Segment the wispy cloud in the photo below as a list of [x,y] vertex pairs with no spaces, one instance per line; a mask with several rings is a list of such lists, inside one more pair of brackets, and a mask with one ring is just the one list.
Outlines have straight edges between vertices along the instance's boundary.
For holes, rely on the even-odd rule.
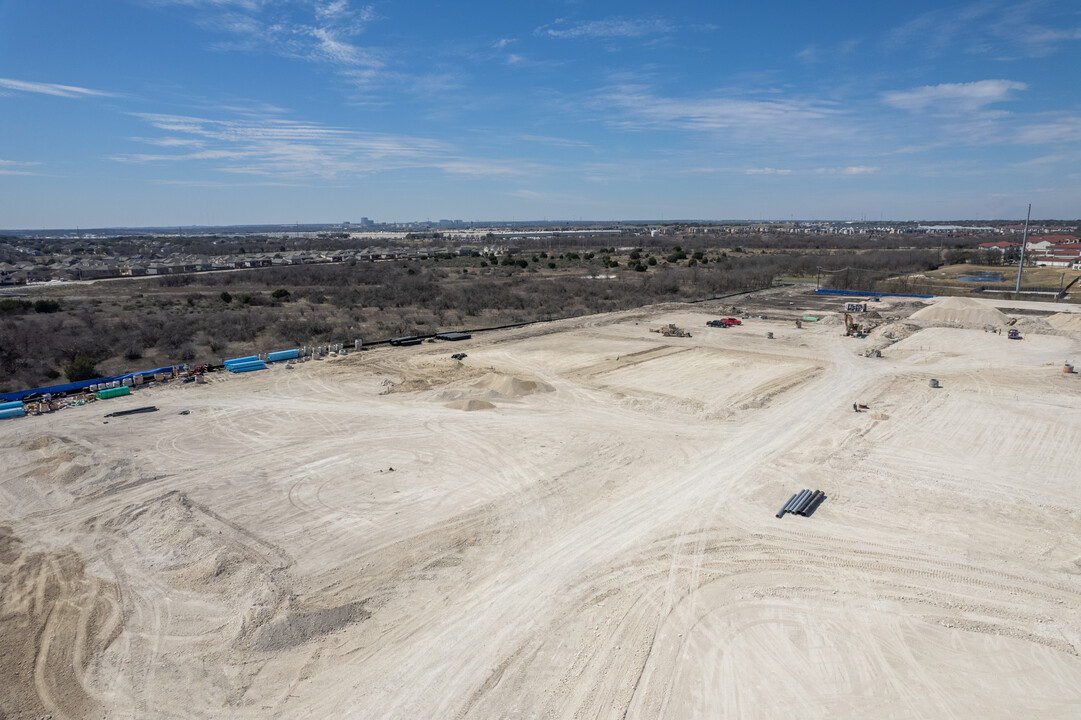
[[27,176],[40,175],[40,173],[25,169],[39,165],[41,163],[33,162],[13,161],[0,159],[0,175],[6,175]]
[[158,138],[132,137],[131,140],[137,142],[163,147],[201,147],[205,144],[204,141],[194,138],[164,137]]
[[853,166],[826,168],[819,168],[815,170],[816,174],[850,176],[868,175],[878,172],[880,168],[873,166]]
[[750,168],[745,170],[745,174],[752,175],[789,175],[792,171],[789,169],[782,169],[767,167],[760,168]]
[[160,179],[149,181],[154,184],[159,185],[179,186],[212,189],[228,189],[242,187],[305,187],[304,183],[294,182],[263,181],[257,182],[228,182],[205,180],[176,180]]
[[609,123],[631,130],[661,129],[729,132],[749,142],[765,142],[780,139],[841,134],[840,129],[833,122],[844,114],[836,105],[819,100],[784,97],[765,99],[722,95],[702,97],[675,98],[656,95],[650,86],[625,84],[602,89],[591,101],[596,108],[608,111],[613,116]]
[[970,112],[981,109],[991,104],[1011,100],[1013,92],[1027,89],[1026,83],[1000,79],[962,83],[948,83],[905,90],[884,92],[881,97],[886,104],[897,108],[911,111]]
[[1075,9],[1070,8],[1068,3],[1056,4],[1036,1],[1014,2],[1006,0],[981,0],[960,7],[942,8],[924,13],[887,33],[884,47],[897,51],[913,49],[922,54],[935,57],[948,52],[992,55],[1004,60],[1022,57],[1044,57],[1060,51],[1067,42],[1081,40],[1081,30]]
[[49,83],[26,81],[4,78],[0,78],[0,88],[5,88],[11,90],[69,98],[106,97],[118,97],[114,93],[74,86]]
[[537,28],[534,33],[539,36],[561,39],[585,39],[590,40],[616,38],[640,38],[652,35],[669,33],[673,29],[667,21],[659,18],[649,18],[639,19],[616,17],[606,19],[582,22],[571,22],[564,19],[558,19],[553,23]]
[[243,117],[228,119],[211,119],[191,116],[159,114],[136,114],[154,128],[169,134],[159,139],[149,139],[149,143],[165,147],[196,147],[195,151],[170,154],[137,153],[113,156],[113,161],[142,164],[168,164],[198,162],[212,162],[214,171],[284,178],[330,178],[354,176],[383,171],[416,168],[433,168],[452,174],[476,176],[498,176],[519,175],[531,170],[515,160],[496,160],[464,156],[447,143],[435,139],[366,132],[291,119]]
[[371,5],[355,6],[347,0],[142,0],[152,6],[181,6],[191,9],[191,20],[208,31],[228,35],[229,39],[217,44],[218,49],[274,53],[282,56],[346,67],[380,67],[383,62],[373,52],[354,43],[352,39],[363,33],[377,15]]
[[586,149],[593,147],[588,143],[583,141],[557,137],[523,134],[521,139],[531,142],[539,143],[558,147]]
[[1017,143],[1024,144],[1067,143],[1081,142],[1081,117],[1069,117],[1052,122],[1032,124],[1021,127],[1018,131],[1016,138]]

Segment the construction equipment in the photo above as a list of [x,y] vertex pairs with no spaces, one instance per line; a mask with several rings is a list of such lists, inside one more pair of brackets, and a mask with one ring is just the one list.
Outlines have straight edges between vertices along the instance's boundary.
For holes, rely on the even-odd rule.
[[1056,299],[1060,299],[1060,300],[1065,298],[1069,289],[1081,279],[1081,275],[1079,275],[1062,289],[1056,296]]
[[802,328],[802,321],[798,319],[795,322],[795,326],[798,330]]
[[670,323],[658,329],[651,329],[651,332],[657,332],[666,337],[691,337],[690,333]]
[[860,332],[859,324],[855,322],[851,314],[847,313],[844,314],[846,329],[845,336],[859,336]]
[[1022,340],[1023,338],[1020,333],[1018,329],[1010,329],[1008,332],[1008,339],[1015,340]]

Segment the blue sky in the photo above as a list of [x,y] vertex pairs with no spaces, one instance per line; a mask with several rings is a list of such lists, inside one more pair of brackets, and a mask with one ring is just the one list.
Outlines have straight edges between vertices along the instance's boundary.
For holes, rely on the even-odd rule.
[[532,3],[306,0],[0,0],[0,227],[16,228],[356,221],[363,215],[379,221],[442,219],[981,219],[1022,217],[1030,201],[1036,218],[1081,217],[1081,5],[1075,0],[874,3],[761,0],[757,3],[536,1]]

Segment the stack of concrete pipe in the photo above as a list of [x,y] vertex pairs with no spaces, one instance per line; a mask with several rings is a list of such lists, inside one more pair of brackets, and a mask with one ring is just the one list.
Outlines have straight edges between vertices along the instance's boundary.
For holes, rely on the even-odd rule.
[[813,490],[805,489],[792,495],[789,499],[777,514],[776,518],[783,518],[785,513],[791,513],[806,516],[810,515],[821,502],[825,498],[825,494],[820,490]]

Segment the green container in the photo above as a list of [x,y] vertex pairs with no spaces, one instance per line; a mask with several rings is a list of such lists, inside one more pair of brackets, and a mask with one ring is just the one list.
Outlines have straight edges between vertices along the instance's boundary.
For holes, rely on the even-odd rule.
[[817,322],[821,319],[820,318],[813,316],[804,316],[800,319],[805,322]]
[[96,394],[97,399],[107,399],[117,397],[130,395],[131,389],[126,386],[119,386],[121,387],[112,388],[98,391]]

